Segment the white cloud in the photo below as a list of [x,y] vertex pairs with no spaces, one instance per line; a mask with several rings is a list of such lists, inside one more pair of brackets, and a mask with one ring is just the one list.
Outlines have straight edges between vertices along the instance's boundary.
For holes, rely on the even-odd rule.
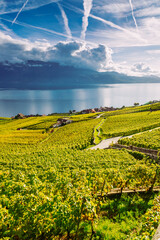
[[132,68],[133,73],[134,72],[149,73],[151,72],[151,68],[145,64],[143,63],[139,63],[135,64]]
[[94,7],[93,9],[97,14],[98,12],[102,14],[108,13],[112,14],[111,13],[115,15],[119,15],[123,16],[121,15],[128,13],[130,11],[130,7],[128,3],[127,3],[121,2],[123,3],[116,3],[102,4],[102,3],[95,6]]
[[[131,13],[131,9],[129,4],[127,0],[126,1],[122,0],[113,0],[109,2],[108,1],[106,5],[106,0],[100,0],[102,1],[97,0],[93,1],[95,2],[93,9],[95,12],[96,13],[107,14],[105,13],[113,14],[114,16],[122,18],[123,17],[129,16]],[[157,0],[144,0],[138,1],[140,0],[134,0],[134,9],[135,11],[142,10],[149,7],[153,6],[157,6]]]
[[149,75],[159,76],[160,78],[160,71],[158,71],[151,66],[151,63],[150,65],[142,62],[138,63],[137,63],[132,66],[130,70],[131,70],[131,75],[142,76],[151,76]]
[[61,65],[65,65],[74,66],[80,68],[87,68],[96,70],[107,69],[107,68],[112,61],[112,56],[111,58],[112,50],[110,49],[106,46],[102,45],[98,45],[95,47],[86,44],[81,42],[77,42],[73,41],[75,42],[61,42],[57,43],[54,47],[48,49],[47,58],[48,61],[52,61],[60,63]]
[[[24,62],[28,60],[34,60],[50,62],[56,62],[61,65],[72,66],[79,68],[84,68],[91,69],[99,71],[115,71],[117,72],[135,76],[154,75],[160,76],[159,69],[158,71],[160,62],[156,61],[159,49],[153,49],[153,46],[150,51],[154,51],[156,53],[155,57],[151,57],[148,49],[144,50],[140,48],[134,49],[135,48],[127,49],[115,49],[115,53],[113,53],[112,49],[103,44],[92,45],[79,41],[70,41],[54,43],[54,44],[44,39],[33,42],[26,39],[16,38],[2,32],[0,32],[0,62],[8,61],[12,63],[20,62]],[[137,58],[140,54],[141,58],[138,58]],[[137,63],[137,59],[141,61]],[[145,53],[143,56],[143,52]]]
[[144,38],[148,40],[148,44],[155,45],[159,45],[160,41],[159,42],[160,36],[160,30],[159,32],[160,26],[160,18],[157,18],[154,17],[150,18],[145,18],[141,20],[141,33],[142,33]]
[[145,51],[149,54],[154,55],[158,55],[159,59],[160,57],[160,50],[154,49],[156,50],[151,50]]
[[147,17],[160,16],[160,7],[154,6],[149,6],[151,7],[144,8],[136,11],[135,15],[137,16],[135,17]]
[[66,65],[75,66],[79,68],[87,68],[96,70],[107,69],[108,65],[112,63],[112,50],[106,46],[102,45],[92,46],[85,43],[76,41],[60,42],[56,44],[52,44],[46,41],[42,41],[30,42],[29,40],[21,39],[15,39],[10,36],[0,32],[0,51],[1,53],[0,58],[0,62],[8,61],[13,63],[17,62],[21,62],[29,60],[33,60],[50,61],[57,62],[62,65]]
[[107,43],[111,48],[115,47],[119,47],[138,46],[143,46],[148,45],[148,38],[144,39],[142,33],[139,31],[138,33],[135,28],[131,28],[125,31],[109,29],[104,29],[104,28],[100,30],[95,30],[94,32],[88,31],[88,39],[90,39],[90,41],[94,39],[95,42],[98,42],[104,44],[107,42]]
[[1,0],[0,5],[0,12],[6,11],[5,10],[6,6],[6,2],[3,0]]
[[94,38],[94,41],[102,43],[102,44],[107,42],[108,44],[111,48],[116,47],[140,46],[156,45],[160,45],[160,17],[147,17],[145,18],[139,19],[139,22],[138,27],[139,31],[138,31],[133,27],[126,27],[125,30],[121,31],[121,29],[117,30],[111,29],[105,29],[105,25],[104,27],[100,29],[96,29],[93,31],[89,31],[88,34],[88,38],[93,40]]
[[145,63],[139,62],[141,63],[136,63],[133,65],[128,64],[128,62],[124,61],[125,62],[118,63],[114,63],[114,65],[107,70],[109,71],[113,71],[117,72],[130,76],[144,77],[145,76],[156,76],[160,77],[160,72],[154,69],[150,66]]

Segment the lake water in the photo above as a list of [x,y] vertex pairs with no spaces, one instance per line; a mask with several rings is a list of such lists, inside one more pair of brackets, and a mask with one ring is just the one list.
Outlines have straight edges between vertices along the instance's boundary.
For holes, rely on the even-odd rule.
[[97,107],[104,106],[122,107],[123,105],[130,106],[137,102],[141,104],[147,103],[148,101],[160,99],[160,84],[155,83],[151,84],[115,84],[99,85],[93,86],[89,88],[58,90],[0,90],[0,116],[6,117],[10,117],[16,115],[17,113],[30,114],[43,114],[69,112],[69,110],[75,110],[79,111],[84,109]]

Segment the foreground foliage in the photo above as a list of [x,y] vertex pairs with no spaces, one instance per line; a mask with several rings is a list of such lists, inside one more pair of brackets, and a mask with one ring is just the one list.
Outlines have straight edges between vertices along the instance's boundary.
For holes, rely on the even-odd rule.
[[141,228],[138,234],[139,236],[135,238],[135,240],[139,240],[152,239],[158,226],[160,222],[160,196],[159,196],[154,200],[152,208],[147,211],[143,217],[143,223]]
[[[160,167],[141,154],[141,156],[132,153],[126,150],[112,150],[114,149],[92,151],[87,149],[93,142],[93,134],[103,122],[105,125],[108,120],[96,118],[96,114],[86,115],[72,116],[73,123],[67,125],[53,130],[52,126],[60,116],[38,117],[19,120],[1,119],[0,126],[0,143],[1,147],[0,156],[0,239],[10,240],[37,239],[49,240],[54,239],[130,239],[141,234],[140,222],[145,225],[146,221],[145,212],[153,206],[154,195],[152,191],[153,187],[160,185]],[[129,114],[111,117],[115,126],[115,119],[120,119],[120,124],[128,117],[128,122],[134,124],[135,129],[141,125],[141,117],[146,119],[148,115],[150,119],[146,123],[147,127],[159,124],[159,112],[150,113],[146,113],[135,114],[135,121],[130,120],[134,117]],[[117,189],[140,190],[146,189],[147,193],[140,194],[116,194],[109,198],[106,194]],[[145,234],[148,233],[150,237],[153,233],[150,234],[150,228],[146,227]],[[154,218],[155,223],[154,228],[158,225],[159,218]],[[115,127],[115,134],[117,134],[117,128]],[[123,130],[126,127],[122,125]]]
[[[96,236],[96,231],[95,222],[101,211],[101,206],[104,200],[103,198],[111,189],[127,187],[131,189],[136,189],[142,187],[147,189],[154,181],[157,170],[157,166],[151,163],[145,163],[145,160],[138,161],[125,150],[98,150],[100,151],[56,150],[55,149],[46,153],[42,152],[35,152],[32,156],[26,153],[22,155],[15,152],[12,159],[1,154],[0,190],[1,218],[0,222],[1,230],[1,237],[10,237],[10,239],[54,239],[55,236],[76,239],[88,239],[92,234],[93,228]],[[160,180],[158,177],[154,184],[160,185]]]

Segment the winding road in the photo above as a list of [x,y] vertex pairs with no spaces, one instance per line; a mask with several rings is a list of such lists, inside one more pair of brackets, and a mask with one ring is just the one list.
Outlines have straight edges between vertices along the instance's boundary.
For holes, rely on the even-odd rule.
[[143,132],[141,132],[131,135],[122,137],[122,136],[111,138],[103,140],[98,144],[90,148],[92,150],[103,149],[110,148],[108,147],[112,144],[116,144],[117,143],[119,139],[126,138],[132,138],[132,136],[138,135],[148,131],[150,132],[154,130],[159,129],[160,127],[156,127],[158,128],[152,128],[154,129],[147,130]]
[[120,138],[123,138],[121,137],[113,137],[115,138],[111,138],[103,140],[97,145],[90,148],[92,150],[103,149],[107,148],[112,144],[113,144],[117,143]]

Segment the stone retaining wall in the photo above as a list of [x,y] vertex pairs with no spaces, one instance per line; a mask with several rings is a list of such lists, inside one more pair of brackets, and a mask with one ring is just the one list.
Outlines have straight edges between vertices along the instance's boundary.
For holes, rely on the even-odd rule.
[[157,160],[158,158],[159,156],[160,158],[160,154],[158,150],[147,149],[133,146],[129,146],[118,144],[114,144],[114,147],[117,148],[124,148],[129,150],[136,151],[143,153],[151,157],[152,159]]

